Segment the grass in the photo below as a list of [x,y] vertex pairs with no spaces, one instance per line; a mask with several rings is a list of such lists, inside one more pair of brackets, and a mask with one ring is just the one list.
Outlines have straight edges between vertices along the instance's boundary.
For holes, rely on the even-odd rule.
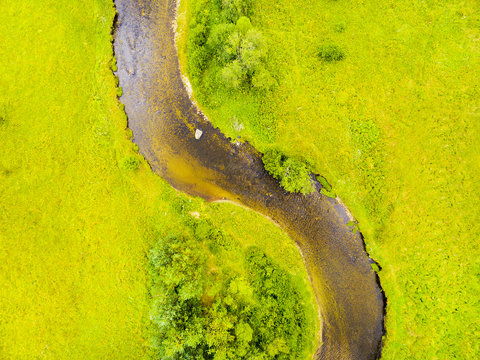
[[[122,106],[118,103],[116,81],[110,69],[112,53],[110,32],[114,13],[112,1],[36,1],[28,2],[0,2],[0,32],[3,36],[0,53],[0,269],[0,359],[132,359],[149,358],[148,280],[146,255],[157,237],[185,226],[182,217],[172,208],[181,196],[164,181],[153,174],[132,143]],[[265,234],[256,238],[270,252],[288,247],[278,261],[288,263],[303,285],[305,296],[312,296],[301,258],[292,244],[276,248],[272,242],[289,240],[273,225],[256,214],[224,204],[209,205],[198,199],[186,199],[196,204],[192,210],[210,212],[212,219],[229,218],[228,214],[237,210],[236,222],[243,223],[250,221],[264,222]],[[240,225],[226,222],[217,225],[235,234]]]
[[[0,30],[2,34],[0,90],[0,103],[5,107],[6,119],[0,131],[2,139],[0,166],[0,313],[0,358],[5,359],[58,358],[82,359],[89,358],[139,358],[143,353],[143,330],[146,324],[145,253],[150,246],[146,231],[154,220],[156,210],[165,206],[152,201],[168,186],[149,175],[147,165],[134,174],[116,166],[128,155],[134,155],[125,135],[126,119],[116,100],[116,86],[109,65],[111,57],[110,30],[114,12],[110,2],[59,2],[54,6],[44,1],[1,3]],[[142,187],[151,188],[151,193],[143,192]]]
[[[220,90],[213,94],[214,100],[200,105],[212,122],[232,138],[243,137],[263,152],[274,146],[286,155],[306,160],[315,172],[323,176],[355,215],[365,236],[368,252],[383,266],[379,275],[388,300],[386,324],[387,334],[383,355],[384,359],[470,359],[480,357],[478,338],[480,331],[479,283],[480,269],[478,240],[480,236],[479,217],[480,151],[479,90],[477,83],[480,76],[480,21],[478,3],[469,0],[444,4],[432,1],[418,2],[407,0],[399,2],[288,1],[259,0],[255,2],[251,18],[252,24],[263,32],[268,52],[267,66],[278,82],[272,94],[262,97],[244,92],[228,95]],[[180,10],[180,34],[178,42],[182,67],[185,72],[185,44],[188,33],[189,9],[196,0],[182,0]],[[340,61],[325,61],[318,53],[326,44],[342,50]],[[202,99],[201,89],[193,88],[197,98]]]

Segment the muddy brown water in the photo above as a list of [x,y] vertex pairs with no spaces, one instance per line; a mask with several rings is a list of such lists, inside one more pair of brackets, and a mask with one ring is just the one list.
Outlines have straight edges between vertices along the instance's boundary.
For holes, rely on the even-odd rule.
[[[176,188],[189,194],[199,196],[209,201],[228,200],[244,205],[269,217],[282,227],[299,246],[307,268],[321,313],[322,331],[321,342],[314,359],[376,359],[379,355],[383,330],[384,299],[369,258],[365,252],[361,235],[352,231],[347,225],[349,219],[344,208],[334,200],[319,194],[320,185],[316,183],[317,191],[308,196],[286,193],[272,177],[265,172],[260,156],[251,145],[233,143],[204,119],[188,96],[181,79],[172,26],[176,8],[175,0],[115,0],[118,15],[114,36],[114,47],[118,68],[117,72],[123,92],[121,99],[127,113],[134,140],[154,171],[167,180]],[[204,132],[199,140],[195,139],[196,128]]]

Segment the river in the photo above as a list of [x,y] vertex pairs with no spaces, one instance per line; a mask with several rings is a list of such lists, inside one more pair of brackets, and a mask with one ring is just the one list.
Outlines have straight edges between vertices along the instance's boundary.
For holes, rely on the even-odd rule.
[[[371,266],[372,261],[365,252],[362,236],[346,225],[350,220],[347,211],[335,200],[320,194],[320,184],[316,183],[316,192],[306,196],[285,192],[265,170],[258,152],[247,143],[233,143],[206,120],[189,98],[181,78],[172,24],[175,18],[176,0],[115,0],[118,15],[114,35],[114,48],[118,68],[117,73],[123,92],[121,99],[128,117],[128,124],[134,135],[134,141],[154,171],[171,183],[175,188],[191,195],[199,196],[209,201],[228,200],[248,207],[269,217],[284,229],[297,244],[303,256],[319,307],[322,326],[321,343],[315,355],[315,359],[375,359],[379,357],[383,333],[384,299],[377,277]],[[199,140],[195,138],[196,129],[203,131]]]

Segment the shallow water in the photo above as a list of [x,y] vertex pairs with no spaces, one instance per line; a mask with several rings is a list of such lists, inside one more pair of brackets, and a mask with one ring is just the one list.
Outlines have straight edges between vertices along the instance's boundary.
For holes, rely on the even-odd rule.
[[[123,92],[121,100],[124,104],[135,141],[154,171],[166,179],[176,188],[189,194],[200,196],[209,201],[228,200],[244,205],[273,219],[296,241],[303,255],[321,313],[323,343],[314,357],[320,359],[375,359],[379,354],[383,329],[384,300],[359,233],[355,233],[346,225],[349,219],[344,208],[335,201],[319,193],[320,184],[313,194],[305,196],[286,193],[271,176],[266,173],[258,153],[249,144],[234,144],[202,117],[190,100],[181,80],[172,24],[175,14],[175,0],[116,0],[118,15],[114,39],[114,46],[118,69],[117,73]],[[194,137],[197,128],[203,132],[199,140]]]

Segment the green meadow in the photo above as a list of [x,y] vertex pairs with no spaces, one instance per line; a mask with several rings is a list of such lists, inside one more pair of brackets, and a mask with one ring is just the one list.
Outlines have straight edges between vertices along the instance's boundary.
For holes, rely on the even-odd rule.
[[[469,0],[444,3],[436,1],[313,1],[291,0],[226,1],[182,0],[179,9],[178,41],[182,70],[189,75],[198,104],[212,122],[233,139],[247,140],[263,153],[274,151],[304,164],[313,172],[322,176],[330,195],[338,195],[357,219],[359,228],[364,234],[368,253],[382,265],[379,276],[387,298],[386,334],[382,359],[472,359],[480,357],[479,255],[480,177],[480,13],[478,2]],[[274,80],[272,86],[260,87],[255,80],[264,69]],[[250,18],[252,33],[245,35],[245,20],[239,20],[242,16]],[[251,66],[252,48],[258,51],[256,67]]]
[[[219,63],[204,62],[194,85],[195,96],[212,122],[230,136],[251,142],[259,151],[280,153],[325,178],[331,195],[338,194],[355,216],[371,256],[383,267],[378,274],[387,298],[386,335],[382,359],[474,359],[480,357],[479,255],[480,151],[480,13],[478,3],[472,0],[443,3],[431,1],[374,2],[257,0],[244,9],[251,22],[240,27],[244,37],[262,52],[250,52],[250,61],[230,51],[228,60],[236,63],[222,73]],[[262,280],[257,273],[272,268],[295,290],[308,335],[297,353],[310,354],[314,346],[313,298],[302,261],[294,244],[282,231],[257,214],[231,204],[209,204],[180,194],[152,172],[132,143],[112,70],[111,28],[115,12],[111,1],[35,1],[0,2],[0,359],[134,359],[158,357],[159,322],[155,323],[157,289],[177,283],[151,271],[156,265],[151,250],[170,236],[184,237],[205,253],[205,284],[218,279],[217,293],[206,285],[197,304],[214,314],[210,296],[218,294],[217,311],[226,305],[244,309],[246,304],[230,300],[228,291],[251,293]],[[182,0],[179,15],[179,56],[184,71],[188,73],[188,37],[193,13],[207,1]],[[217,346],[225,354],[236,348],[235,339],[209,334],[204,339],[192,338],[190,344]],[[255,330],[255,316],[247,328],[244,321],[221,329],[242,339],[244,346]],[[288,339],[277,338],[266,352],[273,357],[287,350]],[[263,265],[262,271],[248,264],[254,253]],[[273,301],[257,290],[256,302]],[[228,312],[223,324],[229,324],[235,314]],[[169,351],[182,348],[174,343]],[[209,17],[205,28],[213,24]]]
[[[229,268],[234,267],[246,288],[250,275],[242,267],[244,254],[252,247],[263,254],[269,265],[278,270],[295,291],[298,311],[306,327],[299,354],[313,352],[319,325],[315,316],[314,299],[302,259],[295,245],[280,229],[258,214],[231,204],[209,204],[200,199],[182,195],[153,173],[131,141],[123,108],[117,98],[117,82],[111,68],[113,55],[111,29],[115,12],[111,1],[38,1],[0,2],[0,5],[0,219],[0,359],[132,359],[151,358],[156,355],[158,332],[151,318],[157,310],[156,298],[162,295],[153,284],[157,279],[151,273],[149,262],[152,246],[171,235],[196,237],[199,249],[206,249],[207,241],[198,229],[200,224],[208,224],[208,230],[237,245],[231,262],[221,263],[215,252],[226,255],[212,245],[210,256],[217,264],[219,275],[233,273]],[[288,339],[278,339],[276,348],[269,348],[270,354],[284,351]],[[241,334],[245,347],[256,333],[251,329]],[[235,337],[226,345],[235,347]],[[243,322],[238,331],[249,329]],[[258,235],[258,226],[265,230]]]

